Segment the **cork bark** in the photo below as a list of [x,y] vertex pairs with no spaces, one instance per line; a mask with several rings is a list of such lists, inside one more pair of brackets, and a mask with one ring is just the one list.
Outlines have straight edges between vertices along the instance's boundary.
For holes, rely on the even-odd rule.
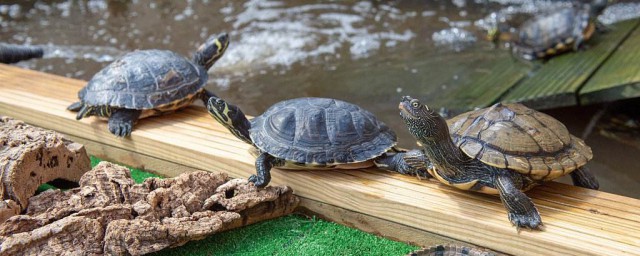
[[91,169],[90,160],[83,146],[66,139],[56,132],[31,126],[8,117],[0,116],[0,194],[5,203],[0,203],[0,222],[26,208],[28,204],[28,200],[36,191],[40,185],[57,179],[78,182],[82,175]]
[[80,179],[80,187],[65,191],[49,190],[31,198],[25,215],[12,216],[0,226],[0,255],[50,255],[71,254],[94,255],[140,255],[171,247],[179,246],[191,240],[201,239],[212,234],[291,213],[298,203],[290,188],[285,186],[267,187],[260,190],[245,180],[237,179],[230,180],[226,174],[197,171],[186,173],[171,179],[150,178],[141,184],[135,184],[126,168],[103,161]]

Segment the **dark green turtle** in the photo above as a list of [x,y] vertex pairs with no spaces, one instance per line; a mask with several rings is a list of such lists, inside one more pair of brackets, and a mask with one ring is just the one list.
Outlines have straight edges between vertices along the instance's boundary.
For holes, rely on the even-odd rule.
[[200,97],[205,103],[214,94],[204,89],[208,76],[207,71],[224,53],[230,43],[226,33],[219,36],[212,36],[202,45],[198,48],[191,61],[171,51],[163,50],[140,50],[129,53],[118,59],[97,73],[78,94],[80,101],[69,106],[67,110],[78,111],[76,119],[81,119],[92,115],[109,118],[108,125],[109,131],[118,136],[129,136],[134,124],[140,118],[168,113],[189,105],[196,99]]
[[353,104],[338,100],[323,98],[300,98],[283,101],[273,105],[261,115],[249,120],[237,106],[232,105],[217,97],[211,97],[207,106],[212,117],[226,127],[231,133],[244,142],[254,145],[259,153],[255,164],[258,175],[253,175],[248,179],[260,188],[266,186],[270,180],[270,168],[275,167],[290,169],[357,169],[375,166],[406,174],[415,174],[426,173],[426,159],[420,150],[401,152],[395,149],[396,135],[389,127],[380,121],[371,113]]
[[512,51],[516,54],[528,60],[545,58],[571,50],[578,50],[584,42],[590,39],[596,29],[598,15],[607,7],[607,0],[594,0],[589,4],[585,4],[578,7],[570,8],[564,8],[545,15],[537,16],[521,25],[518,31],[518,37],[513,46]]
[[580,139],[570,134],[564,125],[557,120],[545,114],[528,108],[520,104],[496,104],[492,107],[468,112],[457,116],[447,121],[436,112],[414,99],[407,96],[399,103],[400,113],[411,134],[421,142],[428,158],[435,167],[428,172],[441,182],[461,189],[490,194],[498,194],[507,210],[509,219],[517,227],[537,229],[542,225],[540,216],[533,203],[523,192],[538,184],[570,173],[575,185],[596,190],[599,184],[595,178],[583,165],[592,158],[591,149]]
[[34,58],[41,58],[44,52],[42,48],[37,46],[33,46],[21,45],[10,44],[0,43],[0,63],[10,64],[19,62],[20,61],[26,60]]

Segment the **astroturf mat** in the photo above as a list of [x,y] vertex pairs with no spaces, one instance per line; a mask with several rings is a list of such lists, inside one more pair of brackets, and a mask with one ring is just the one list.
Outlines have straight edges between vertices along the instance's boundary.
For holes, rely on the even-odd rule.
[[[189,255],[404,255],[418,247],[382,238],[354,229],[312,217],[293,214],[275,219],[262,222],[213,235],[197,241],[192,241],[180,247],[165,249],[150,255],[158,256]],[[138,183],[149,177],[158,177],[160,176],[129,167],[133,179]],[[97,165],[101,160],[91,156],[91,166]],[[54,187],[45,183],[38,190],[42,191]]]

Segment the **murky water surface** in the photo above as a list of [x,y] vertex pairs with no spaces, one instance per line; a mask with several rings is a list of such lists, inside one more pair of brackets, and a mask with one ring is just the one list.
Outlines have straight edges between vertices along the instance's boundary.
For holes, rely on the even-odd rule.
[[[86,80],[111,61],[132,50],[153,48],[170,49],[188,56],[211,34],[230,32],[231,43],[227,53],[211,70],[208,87],[219,95],[242,107],[246,114],[257,115],[274,103],[288,98],[309,96],[338,98],[355,103],[371,111],[398,132],[401,147],[413,147],[413,141],[398,116],[397,103],[402,95],[411,95],[429,102],[479,76],[489,75],[482,65],[500,58],[510,58],[505,51],[492,49],[492,44],[485,40],[485,29],[499,19],[511,19],[570,5],[562,1],[503,0],[401,1],[272,1],[262,0],[232,1],[158,1],[136,0],[36,1],[0,1],[0,41],[45,46],[45,58],[19,63],[24,67]],[[596,156],[590,165],[602,180],[604,190],[640,198],[638,163],[629,154],[639,155],[639,150],[621,146],[594,133],[587,141],[594,149]],[[637,17],[640,13],[640,2],[620,1],[607,9],[600,19],[604,24]],[[578,134],[584,129],[585,121],[593,112],[578,109],[552,112]],[[573,110],[587,116],[579,120],[573,115],[565,115]],[[610,154],[610,149],[619,150],[621,154]],[[447,106],[445,102],[435,107]]]

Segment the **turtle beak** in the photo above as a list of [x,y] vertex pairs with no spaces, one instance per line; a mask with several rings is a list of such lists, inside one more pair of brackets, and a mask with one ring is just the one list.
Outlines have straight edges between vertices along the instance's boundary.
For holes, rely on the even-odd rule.
[[404,118],[415,118],[415,116],[408,110],[411,108],[410,103],[412,99],[410,96],[404,96],[399,104],[398,109],[399,107],[400,113],[400,115]]

